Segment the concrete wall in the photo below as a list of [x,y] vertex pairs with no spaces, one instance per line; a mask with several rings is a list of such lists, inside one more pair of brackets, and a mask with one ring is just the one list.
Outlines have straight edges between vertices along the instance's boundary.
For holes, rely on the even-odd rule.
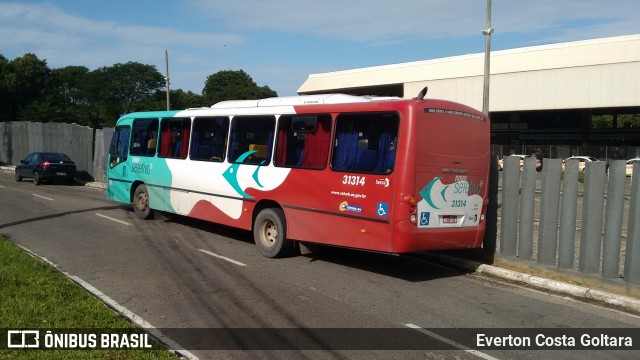
[[93,176],[95,181],[104,182],[106,181],[106,168],[108,161],[108,155],[110,143],[114,132],[114,128],[105,128],[96,131],[95,142],[95,153],[93,161]]
[[[9,122],[0,122],[0,162],[9,165],[15,165],[29,153],[36,151],[48,151],[65,153],[74,161],[81,176],[87,180],[93,178],[97,181],[104,181],[103,170],[106,163],[106,156],[113,129],[96,130],[96,140],[94,149],[94,132],[92,128],[73,124],[55,123]],[[96,157],[94,161],[94,150]]]

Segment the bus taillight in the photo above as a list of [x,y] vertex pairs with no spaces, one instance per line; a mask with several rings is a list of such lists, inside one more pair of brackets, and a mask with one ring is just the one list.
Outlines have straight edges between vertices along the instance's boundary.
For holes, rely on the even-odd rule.
[[410,195],[404,198],[410,204],[409,209],[410,219],[411,223],[416,224],[417,220],[416,211],[416,204],[415,197],[414,195]]
[[486,216],[487,207],[490,201],[488,197],[485,197],[483,200],[483,204],[482,211],[480,217],[480,222],[482,222],[485,220]]

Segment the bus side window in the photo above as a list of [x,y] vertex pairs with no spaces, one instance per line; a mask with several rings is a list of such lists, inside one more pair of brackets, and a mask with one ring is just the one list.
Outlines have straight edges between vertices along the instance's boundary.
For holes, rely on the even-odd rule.
[[157,139],[158,129],[158,119],[134,119],[133,124],[131,145],[129,151],[131,155],[140,156],[155,156],[155,150],[149,151],[148,146],[154,143],[149,141]]
[[275,116],[235,116],[232,120],[230,141],[228,153],[230,162],[261,165],[269,165],[272,150],[275,124]]
[[126,161],[127,157],[129,143],[130,129],[128,126],[119,126],[115,128],[110,147],[109,154],[109,164],[111,168],[112,168],[121,163]]
[[[284,115],[280,117],[278,128],[278,132],[275,157],[274,162],[276,166],[289,167],[296,167],[312,169],[322,169],[326,167],[327,157],[330,143],[331,125],[331,116],[327,114],[321,115]],[[306,125],[302,124],[304,121]]]
[[332,162],[332,170],[337,171],[380,174],[388,174],[392,172],[394,166],[396,153],[395,147],[398,134],[399,117],[397,113],[389,112],[387,113],[345,113],[338,115],[336,122],[336,129]]
[[191,118],[163,118],[160,127],[160,143],[158,155],[161,157],[186,159],[189,145],[190,132],[191,122]]
[[222,162],[225,157],[226,142],[229,125],[229,121],[228,117],[199,117],[194,119],[190,153],[191,160],[207,161]]

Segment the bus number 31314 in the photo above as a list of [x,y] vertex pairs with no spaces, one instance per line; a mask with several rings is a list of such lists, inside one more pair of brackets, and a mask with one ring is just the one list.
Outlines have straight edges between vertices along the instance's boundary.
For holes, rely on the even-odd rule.
[[345,175],[344,174],[342,183],[346,185],[357,185],[364,186],[365,184],[365,177],[361,176],[355,176]]

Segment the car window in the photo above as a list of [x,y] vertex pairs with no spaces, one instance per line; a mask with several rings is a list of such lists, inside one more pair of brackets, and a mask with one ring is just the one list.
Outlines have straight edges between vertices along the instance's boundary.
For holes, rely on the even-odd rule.
[[37,163],[40,159],[40,154],[36,153],[34,153],[30,161],[29,160],[29,164],[33,164]]
[[47,154],[43,154],[43,160],[57,162],[66,161],[70,161],[70,158],[64,154],[52,153],[45,153]]

